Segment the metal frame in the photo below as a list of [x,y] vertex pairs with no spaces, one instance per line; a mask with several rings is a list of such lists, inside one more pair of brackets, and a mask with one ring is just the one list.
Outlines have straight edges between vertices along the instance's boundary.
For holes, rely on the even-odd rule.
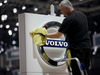
[[[67,55],[67,53],[65,53],[63,58],[60,59],[55,61],[49,58],[50,57],[46,56],[51,60],[53,61],[51,62],[58,62],[56,63],[62,62],[62,64],[60,65],[54,65],[49,62],[50,61],[45,60],[45,57],[44,59],[43,55],[40,50],[40,47],[37,47],[38,50],[41,57],[48,65],[55,66],[63,66],[61,65],[65,64],[65,60],[63,59],[66,59]],[[44,52],[46,55],[45,51]]]
[[[81,73],[81,75],[85,75],[84,74],[80,67],[80,62],[78,58],[70,58],[66,59],[67,63],[69,60],[76,60],[80,71]],[[88,71],[85,71],[86,75],[88,75],[87,72]],[[71,75],[71,73],[69,71],[69,75]]]

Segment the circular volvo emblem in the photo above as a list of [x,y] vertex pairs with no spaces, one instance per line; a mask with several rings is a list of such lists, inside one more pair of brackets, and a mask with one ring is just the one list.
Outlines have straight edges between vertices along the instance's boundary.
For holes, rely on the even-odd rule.
[[[42,59],[48,64],[52,66],[59,66],[64,64],[65,62],[65,60],[67,56],[67,52],[66,52],[68,45],[67,41],[66,43],[65,40],[65,35],[63,35],[58,39],[53,39],[47,38],[46,45],[42,46],[38,46],[38,50],[40,54]],[[46,28],[48,33],[50,33],[58,31],[59,28],[61,24],[58,22],[52,21],[47,23],[42,27],[45,27]]]

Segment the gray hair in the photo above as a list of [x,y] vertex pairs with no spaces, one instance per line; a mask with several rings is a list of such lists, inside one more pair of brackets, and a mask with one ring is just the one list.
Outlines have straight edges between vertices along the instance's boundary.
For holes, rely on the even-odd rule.
[[62,3],[58,4],[61,5],[65,7],[68,6],[66,7],[72,8],[73,7],[71,2],[68,0],[64,0],[60,2]]

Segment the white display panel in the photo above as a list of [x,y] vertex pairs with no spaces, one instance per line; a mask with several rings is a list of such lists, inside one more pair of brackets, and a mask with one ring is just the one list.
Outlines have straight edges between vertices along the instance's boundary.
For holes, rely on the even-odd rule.
[[[42,60],[44,59],[41,59],[41,57],[38,51],[37,47],[33,41],[32,37],[30,33],[30,31],[31,31],[37,28],[42,27],[43,27],[43,25],[51,21],[56,21],[60,23],[63,21],[64,17],[49,16],[47,15],[31,14],[32,13],[22,13],[24,14],[19,14],[19,18],[18,16],[19,20],[19,43],[20,59],[20,75],[57,75],[55,74],[60,75],[68,75],[68,72],[66,64],[65,64],[61,66],[55,66],[57,67],[49,65]],[[34,74],[36,73],[42,73],[40,74]]]

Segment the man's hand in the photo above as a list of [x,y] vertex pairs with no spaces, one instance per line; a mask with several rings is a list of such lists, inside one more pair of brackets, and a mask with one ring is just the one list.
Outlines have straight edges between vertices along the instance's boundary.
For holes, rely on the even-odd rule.
[[49,38],[59,38],[64,34],[58,31],[57,32],[51,33],[47,33],[45,36]]

